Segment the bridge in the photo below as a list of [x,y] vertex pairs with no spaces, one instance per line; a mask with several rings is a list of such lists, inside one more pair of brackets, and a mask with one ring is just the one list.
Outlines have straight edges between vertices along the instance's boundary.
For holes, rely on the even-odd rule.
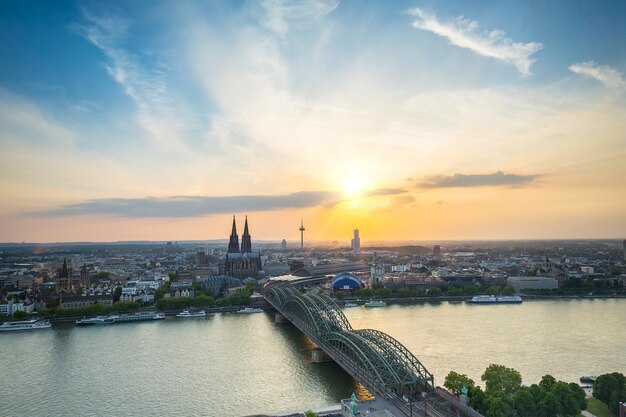
[[470,408],[462,405],[446,391],[435,387],[434,377],[414,355],[398,341],[385,333],[373,329],[354,330],[338,305],[329,297],[322,293],[304,293],[290,284],[282,283],[268,286],[265,293],[265,298],[278,312],[292,323],[327,355],[374,395],[379,399],[384,399],[391,410],[396,410],[408,416],[464,417],[479,417],[480,415]]

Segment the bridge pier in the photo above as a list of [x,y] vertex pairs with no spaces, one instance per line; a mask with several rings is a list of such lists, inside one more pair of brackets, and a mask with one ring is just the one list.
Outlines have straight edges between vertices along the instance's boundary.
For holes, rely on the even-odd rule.
[[326,354],[323,350],[318,347],[312,349],[311,354],[311,361],[314,363],[320,363],[331,362],[333,361],[331,357]]
[[289,321],[285,316],[277,312],[275,314],[275,323],[288,323]]

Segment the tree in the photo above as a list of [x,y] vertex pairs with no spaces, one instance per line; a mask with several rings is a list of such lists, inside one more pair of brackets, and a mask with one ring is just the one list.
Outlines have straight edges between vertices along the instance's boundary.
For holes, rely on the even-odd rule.
[[515,410],[506,398],[502,396],[496,395],[487,398],[486,403],[485,417],[516,417],[516,413]]
[[587,407],[586,394],[582,387],[579,384],[571,382],[569,385],[571,391],[578,404],[580,410],[585,410]]
[[554,383],[549,392],[555,396],[559,404],[559,415],[562,417],[575,417],[580,413],[580,408],[577,400],[567,383],[560,381]]
[[513,403],[518,417],[535,417],[537,413],[535,402],[535,400],[529,388],[522,387],[521,389],[516,392],[513,396]]
[[515,289],[511,285],[507,285],[503,288],[502,293],[503,295],[510,296],[514,294],[515,293]]
[[475,386],[474,381],[464,374],[460,374],[454,371],[450,371],[445,378],[444,387],[448,389],[452,393],[457,396],[461,394],[461,390],[464,386],[469,390]]
[[51,297],[46,303],[46,307],[49,309],[53,309],[57,307],[58,307],[58,302],[57,298]]
[[407,288],[399,288],[396,293],[397,296],[403,298],[412,297],[416,296],[416,293],[413,291]]
[[317,414],[311,410],[309,410],[304,413],[305,415],[305,417],[317,417]]
[[552,376],[548,374],[544,375],[539,383],[539,385],[543,390],[548,391],[549,391],[556,382],[556,379]]
[[483,390],[479,386],[475,386],[470,388],[468,394],[470,406],[483,414],[486,408],[486,403],[487,397]]
[[15,311],[13,314],[13,318],[21,320],[27,318],[28,314],[26,312],[22,311]]
[[120,286],[116,287],[113,293],[113,303],[115,303],[119,301],[122,293],[122,287],[118,287]]
[[506,396],[512,394],[521,387],[521,375],[517,370],[496,364],[490,364],[481,377],[481,380],[485,382],[486,392],[489,395],[495,395],[500,394]]
[[174,272],[170,273],[168,275],[170,282],[177,281],[177,274]]
[[441,289],[434,287],[435,288],[430,288],[428,291],[428,295],[432,297],[436,297],[441,295],[442,293]]
[[335,296],[339,299],[341,300],[345,298],[345,292],[341,290],[339,290],[335,292]]
[[626,377],[620,373],[615,372],[613,373],[600,375],[593,384],[593,396],[599,400],[607,404],[612,412],[617,415],[619,404],[621,402],[626,401]]
[[559,412],[559,404],[557,399],[551,392],[547,392],[545,396],[542,401],[539,402],[538,407],[538,417],[557,417]]

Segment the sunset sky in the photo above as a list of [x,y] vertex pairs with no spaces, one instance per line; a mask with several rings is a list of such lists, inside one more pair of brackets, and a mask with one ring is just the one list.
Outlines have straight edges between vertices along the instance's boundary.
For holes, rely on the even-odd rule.
[[52,242],[57,241],[181,240],[227,238],[233,213],[243,230],[243,215],[248,215],[253,239],[299,239],[300,218],[304,218],[307,240],[349,240],[355,225],[361,230],[363,245],[386,240],[574,238],[625,238],[626,228],[626,1],[448,1],[249,1],[197,1],[55,2],[4,0],[0,10],[0,241]]

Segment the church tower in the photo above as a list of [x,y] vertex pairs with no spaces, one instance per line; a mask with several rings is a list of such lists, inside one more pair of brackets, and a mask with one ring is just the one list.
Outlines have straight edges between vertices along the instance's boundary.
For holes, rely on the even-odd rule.
[[250,237],[248,226],[247,217],[246,215],[244,230],[242,237],[241,250],[242,253],[248,253],[252,252],[251,239],[251,235]]
[[238,253],[240,252],[239,245],[239,241],[237,231],[236,229],[235,216],[233,216],[233,221],[229,244],[228,249],[228,253]]

